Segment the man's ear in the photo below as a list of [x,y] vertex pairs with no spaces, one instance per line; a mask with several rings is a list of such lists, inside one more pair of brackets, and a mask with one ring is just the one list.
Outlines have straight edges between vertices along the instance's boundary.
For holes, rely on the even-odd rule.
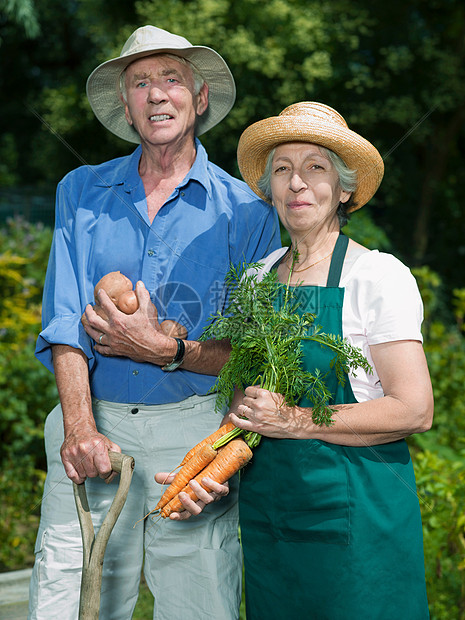
[[128,106],[123,97],[121,95],[121,100],[124,106],[125,110],[125,116],[128,123],[131,127],[133,124],[133,123],[129,110]]
[[195,97],[196,101],[195,108],[196,106],[196,113],[199,117],[205,112],[208,106],[208,84],[205,82],[202,86],[199,92]]

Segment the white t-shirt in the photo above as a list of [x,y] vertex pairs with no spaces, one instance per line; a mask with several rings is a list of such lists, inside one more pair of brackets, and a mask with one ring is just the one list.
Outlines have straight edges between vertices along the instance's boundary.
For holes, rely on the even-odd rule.
[[[383,390],[370,353],[370,345],[402,340],[414,340],[422,342],[421,326],[423,318],[423,305],[416,281],[408,268],[395,257],[377,250],[370,251],[358,247],[348,252],[341,275],[340,286],[345,289],[344,295],[342,323],[343,327],[343,335],[353,345],[360,348],[373,369],[373,374],[368,374],[362,369],[356,370],[356,376],[349,375],[350,382],[354,395],[358,402],[369,400],[383,396]],[[268,272],[289,248],[280,248],[261,261],[263,267],[260,272]]]

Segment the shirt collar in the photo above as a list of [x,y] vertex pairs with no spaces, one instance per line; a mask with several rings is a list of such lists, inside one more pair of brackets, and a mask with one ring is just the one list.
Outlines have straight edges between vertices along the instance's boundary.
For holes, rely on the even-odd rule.
[[[134,189],[138,187],[141,181],[138,170],[142,149],[140,144],[132,154],[125,158],[121,158],[120,162],[113,170],[113,177],[111,181],[103,181],[105,186],[125,185],[124,189],[129,193]],[[191,181],[195,181],[201,184],[205,189],[211,200],[212,193],[211,180],[208,173],[208,157],[205,149],[198,138],[195,138],[196,152],[196,158],[190,170],[178,187],[178,188],[185,187]]]
[[179,188],[186,186],[191,180],[200,183],[205,189],[210,200],[212,196],[211,180],[208,171],[208,154],[198,138],[195,138],[196,152],[197,150],[196,158],[189,172],[179,185]]

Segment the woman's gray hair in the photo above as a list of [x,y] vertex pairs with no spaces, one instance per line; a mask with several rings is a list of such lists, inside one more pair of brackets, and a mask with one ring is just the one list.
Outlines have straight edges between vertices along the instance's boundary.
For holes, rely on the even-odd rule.
[[[338,174],[340,187],[343,191],[353,193],[357,187],[357,172],[348,168],[343,159],[333,151],[325,147],[318,145],[321,153],[329,159],[336,170]],[[271,201],[272,196],[271,187],[272,162],[276,150],[276,147],[269,152],[264,172],[258,181],[257,186],[267,199]],[[353,203],[352,195],[346,203],[340,202],[337,212],[341,228],[346,225],[350,216],[347,211]]]
[[[164,53],[160,54],[153,54],[153,56],[162,56],[170,58],[182,63],[189,67],[192,71],[194,80],[194,94],[197,95],[200,91],[205,82],[204,78],[193,64],[186,59],[177,55],[168,53]],[[125,77],[126,71],[128,67],[126,67],[120,76],[120,89],[124,102],[128,101],[127,100],[127,95],[125,83]]]

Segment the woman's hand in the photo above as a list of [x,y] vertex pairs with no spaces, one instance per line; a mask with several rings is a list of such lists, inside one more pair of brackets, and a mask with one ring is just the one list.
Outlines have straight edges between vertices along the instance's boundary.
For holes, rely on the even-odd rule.
[[[298,438],[299,420],[295,408],[285,405],[284,398],[281,394],[271,392],[258,386],[246,387],[242,402],[236,408],[236,413],[230,411],[229,418],[237,427],[258,433],[265,436],[277,438]],[[246,416],[246,420],[239,416]]]
[[[191,499],[185,492],[179,493],[179,497],[185,509],[183,512],[172,512],[169,518],[173,520],[184,520],[196,515],[200,514],[205,506],[213,502],[217,501],[229,494],[229,483],[219,484],[206,476],[201,482],[211,491],[205,490],[199,483],[193,480],[188,483],[198,498],[197,502]],[[165,472],[160,472],[155,475],[155,481],[161,484],[170,484],[176,474],[169,474]]]

